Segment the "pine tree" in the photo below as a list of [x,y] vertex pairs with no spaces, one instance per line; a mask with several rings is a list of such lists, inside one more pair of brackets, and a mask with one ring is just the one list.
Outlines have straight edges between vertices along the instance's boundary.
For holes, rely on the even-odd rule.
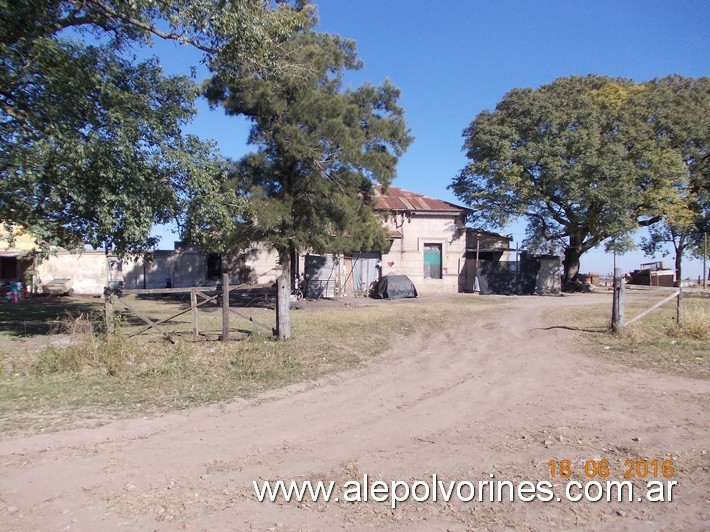
[[[219,76],[214,77],[206,91],[211,103],[223,105],[228,114],[247,117],[253,123],[248,142],[258,150],[244,157],[234,168],[232,186],[249,199],[249,208],[228,227],[222,227],[223,238],[241,247],[250,242],[258,242],[277,251],[283,270],[279,283],[277,330],[281,339],[290,338],[289,298],[291,287],[291,257],[298,251],[310,250],[318,253],[380,249],[386,239],[381,224],[371,207],[373,182],[387,186],[395,175],[397,161],[412,140],[405,123],[403,109],[396,104],[400,93],[389,81],[380,86],[366,84],[356,89],[343,89],[343,78],[347,71],[361,68],[354,42],[336,36],[313,32],[314,18],[310,25],[297,33],[279,52],[294,65],[288,72],[265,69],[226,82]],[[202,233],[215,234],[213,229]]]

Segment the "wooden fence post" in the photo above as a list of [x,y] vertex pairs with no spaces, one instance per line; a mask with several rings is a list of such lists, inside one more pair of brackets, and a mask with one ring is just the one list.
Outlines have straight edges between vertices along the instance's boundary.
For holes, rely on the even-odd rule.
[[107,288],[105,292],[105,330],[107,337],[114,333],[115,327],[114,315],[113,300],[112,301],[113,296],[111,292]]
[[198,319],[197,296],[196,289],[193,287],[190,292],[190,300],[192,315],[192,332],[193,340],[197,340],[199,334],[198,323]]
[[676,317],[676,326],[681,328],[683,309],[683,298],[682,283],[679,283],[678,290],[677,300]]
[[613,332],[618,332],[624,327],[624,280],[621,274],[621,268],[615,268],[613,286],[613,297],[612,316],[611,327]]
[[283,273],[277,278],[277,288],[276,311],[277,317],[276,326],[276,330],[279,340],[287,340],[291,338],[290,315],[290,291],[287,290],[287,281],[288,269],[285,269]]
[[230,337],[229,324],[229,299],[230,295],[229,284],[229,275],[225,273],[223,276],[223,283],[222,328],[222,340],[225,342],[229,341]]

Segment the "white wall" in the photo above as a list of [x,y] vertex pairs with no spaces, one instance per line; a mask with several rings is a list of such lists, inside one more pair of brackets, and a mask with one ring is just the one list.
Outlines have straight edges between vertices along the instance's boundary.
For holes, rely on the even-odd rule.
[[[460,291],[459,273],[463,270],[465,263],[466,238],[462,220],[455,215],[429,215],[413,212],[408,216],[390,216],[386,225],[401,234],[402,238],[395,238],[390,249],[382,255],[382,275],[393,274],[403,274],[409,276],[420,293],[456,293]],[[154,259],[145,263],[141,259],[135,260],[127,259],[122,262],[122,279],[126,289],[144,288],[144,282],[147,288],[163,288],[170,277],[173,287],[187,287],[206,283],[207,261],[205,255],[192,248],[180,251],[156,252]],[[58,255],[47,260],[40,268],[40,274],[43,284],[55,278],[73,278],[74,289],[77,294],[101,295],[109,277],[107,259],[103,252],[87,251],[79,255],[61,251]],[[243,276],[242,268],[251,273],[250,280],[259,284],[272,283],[280,273],[277,263],[277,254],[259,245],[226,260],[225,266],[234,282]],[[442,251],[442,279],[424,279],[424,244],[440,244]]]
[[[164,288],[169,278],[173,287],[178,288],[204,285],[220,281],[216,279],[207,279],[207,256],[193,248],[183,250],[169,251],[156,251],[152,260],[146,261],[142,258],[132,259],[124,259],[118,271],[118,260],[114,257],[107,258],[103,251],[84,251],[81,255],[61,250],[43,262],[39,269],[39,276],[42,284],[46,284],[54,279],[65,278],[72,278],[74,292],[78,295],[102,295],[104,288],[109,280],[122,281],[124,289],[149,289]],[[246,254],[240,253],[234,261],[229,259],[225,262],[226,270],[233,282],[237,282],[244,272],[237,270],[245,268],[251,273],[249,281],[261,284],[272,283],[281,272],[277,268],[277,255],[273,252],[259,247]],[[109,262],[114,266],[109,273]]]
[[73,282],[72,288],[77,295],[101,295],[107,282],[108,276],[108,265],[105,253],[100,251],[85,251],[80,254],[72,254],[66,251],[60,250],[42,263],[39,268],[39,275],[42,285],[46,284],[55,279],[71,278]]
[[[401,234],[402,238],[395,238],[391,248],[382,255],[382,275],[395,274],[403,274],[409,276],[420,294],[435,293],[457,293],[459,289],[459,273],[464,269],[466,242],[465,230],[461,218],[455,215],[432,215],[413,213],[409,215],[390,215],[387,221],[388,228]],[[424,244],[440,244],[442,248],[442,279],[424,279]]]
[[269,284],[274,282],[281,272],[280,265],[277,264],[278,260],[278,254],[274,251],[260,245],[253,245],[252,247],[240,253],[235,257],[228,259],[228,262],[233,265],[228,268],[232,271],[235,279],[244,278],[244,271],[238,272],[241,270],[248,272],[249,281],[258,284]]

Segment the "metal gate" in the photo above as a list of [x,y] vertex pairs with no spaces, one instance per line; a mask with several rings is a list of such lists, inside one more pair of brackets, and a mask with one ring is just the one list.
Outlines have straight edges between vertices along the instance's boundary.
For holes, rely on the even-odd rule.
[[353,291],[355,295],[369,295],[370,288],[373,282],[379,281],[379,272],[377,268],[377,264],[380,259],[380,253],[369,253],[353,253],[352,260]]
[[335,298],[335,292],[337,273],[337,259],[331,255],[315,255],[309,254],[305,256],[304,265],[304,271],[306,283],[306,297],[310,299],[327,298]]

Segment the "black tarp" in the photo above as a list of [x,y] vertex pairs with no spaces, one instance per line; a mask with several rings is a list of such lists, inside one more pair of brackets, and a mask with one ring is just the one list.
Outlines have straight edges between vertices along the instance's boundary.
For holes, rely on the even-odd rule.
[[417,291],[411,280],[406,275],[388,275],[381,278],[378,282],[373,291],[372,297],[385,299],[412,298],[418,297]]

